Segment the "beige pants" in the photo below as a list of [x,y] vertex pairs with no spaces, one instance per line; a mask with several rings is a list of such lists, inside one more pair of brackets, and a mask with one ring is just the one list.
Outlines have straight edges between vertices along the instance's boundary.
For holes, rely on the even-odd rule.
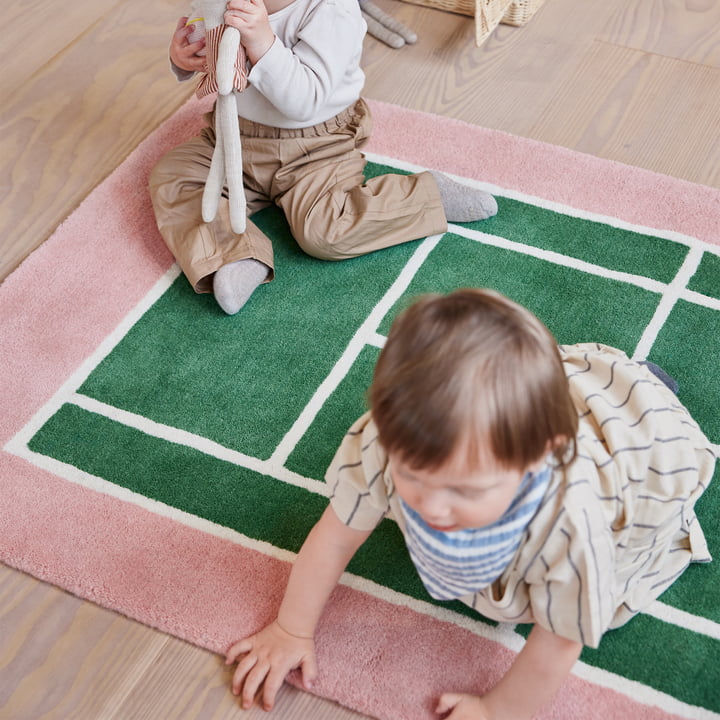
[[[436,184],[429,172],[408,176],[391,174],[365,180],[363,174],[366,161],[359,149],[367,142],[372,124],[368,106],[362,101],[325,123],[303,129],[278,129],[240,119],[244,183],[249,215],[273,203],[282,208],[296,242],[308,255],[327,260],[342,260],[447,230],[447,223]],[[221,200],[216,218],[210,223],[202,222],[202,195],[214,147],[214,117],[208,114],[209,126],[197,137],[170,151],[159,161],[150,178],[150,191],[160,233],[196,292],[211,292],[213,273],[225,264],[252,257],[270,267],[269,280],[274,274],[272,241],[248,219],[245,233],[238,235],[231,230],[226,192]]]

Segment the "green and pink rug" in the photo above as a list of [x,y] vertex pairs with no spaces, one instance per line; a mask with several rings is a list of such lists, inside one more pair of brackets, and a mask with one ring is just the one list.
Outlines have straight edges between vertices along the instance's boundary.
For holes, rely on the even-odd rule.
[[[196,296],[175,267],[156,230],[146,188],[147,175],[160,154],[200,128],[203,105],[193,100],[144,142],[0,288],[0,560],[104,606],[217,652],[274,617],[295,552],[326,504],[325,469],[347,427],[364,409],[364,392],[392,316],[416,294],[473,285],[493,287],[533,309],[564,343],[598,340],[660,364],[680,381],[680,395],[716,446],[720,443],[720,191],[516,137],[374,102],[375,135],[368,148],[369,173],[437,168],[497,193],[500,213],[488,222],[451,227],[447,233],[343,263],[327,263],[304,256],[290,238],[284,219],[272,209],[257,218],[275,242],[278,279],[258,291],[240,315],[225,317],[209,296]],[[481,693],[500,677],[523,642],[529,628],[488,623],[460,604],[432,602],[415,576],[394,523],[387,519],[353,561],[324,616],[317,639],[321,672],[316,692],[382,720],[429,720],[438,694],[449,689]],[[587,650],[559,694],[539,717],[548,720],[628,718],[639,720],[720,719],[720,485],[718,475],[697,509],[717,561],[689,569],[663,597],[624,628],[608,634],[598,650]]]

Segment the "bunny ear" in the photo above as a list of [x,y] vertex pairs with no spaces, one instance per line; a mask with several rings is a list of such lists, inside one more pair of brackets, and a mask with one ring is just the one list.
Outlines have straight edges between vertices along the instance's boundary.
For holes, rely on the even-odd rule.
[[224,26],[221,29],[222,35],[220,39],[216,64],[216,72],[218,88],[218,92],[222,95],[229,95],[235,87],[236,73],[236,68],[239,54],[242,54],[244,60],[244,52],[240,43],[240,34],[237,29],[229,26]]
[[216,120],[221,131],[216,140],[218,144],[222,144],[225,169],[225,178],[228,188],[228,198],[231,227],[234,232],[240,234],[246,231],[246,201],[243,183],[243,174],[242,151],[237,110],[235,99],[232,95],[218,97]]
[[[226,95],[234,89],[240,91],[244,90],[247,85],[247,63],[244,49],[240,43],[239,31],[224,25],[219,25],[207,31],[206,38],[207,63],[208,67],[207,72],[200,76],[196,91],[197,98],[202,98],[216,92]],[[218,78],[222,74],[222,83]],[[218,85],[223,85],[221,90]],[[223,40],[227,34],[227,40]]]
[[213,154],[202,198],[202,217],[204,222],[209,223],[215,219],[224,185],[227,184],[230,221],[233,232],[240,234],[246,231],[247,206],[243,183],[243,174],[242,151],[236,102],[233,94],[219,95],[216,102],[215,115],[216,138]]
[[236,28],[224,24],[215,67],[217,76],[218,92],[222,95],[228,95],[234,90],[243,91],[247,85],[247,75],[245,50],[240,43],[240,31]]
[[226,173],[222,135],[219,121],[216,118],[216,142],[202,197],[202,218],[205,223],[210,223],[215,219],[217,212],[225,178]]

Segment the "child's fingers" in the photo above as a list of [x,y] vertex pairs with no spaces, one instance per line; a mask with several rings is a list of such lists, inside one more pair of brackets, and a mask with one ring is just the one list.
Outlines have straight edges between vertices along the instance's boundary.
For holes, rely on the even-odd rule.
[[443,714],[448,712],[454,708],[459,703],[462,698],[462,695],[454,693],[444,693],[440,698],[435,711],[438,714]]
[[202,39],[196,41],[192,43],[188,43],[188,51],[195,55],[196,55],[205,47],[206,43],[205,38],[200,38]]
[[248,637],[233,644],[228,650],[226,654],[226,664],[232,664],[237,661],[238,657],[243,654],[248,653],[253,646]]
[[242,688],[241,697],[241,704],[244,709],[252,707],[254,700],[270,669],[270,664],[266,661],[256,662],[252,668],[246,675]]
[[173,37],[176,42],[180,43],[191,33],[191,28],[186,25],[188,18],[186,17],[181,17],[178,21]]
[[273,708],[276,696],[286,677],[288,672],[285,668],[271,667],[268,672],[263,684],[262,701],[264,710],[268,711]]
[[235,695],[240,695],[244,690],[247,685],[248,677],[251,672],[258,663],[258,658],[254,655],[246,655],[238,664],[233,675],[231,686],[232,693]]
[[234,11],[237,13],[246,13],[253,12],[257,8],[265,8],[263,0],[231,0],[227,5],[227,11]]
[[310,690],[317,675],[317,665],[314,653],[304,658],[301,664],[301,670],[304,689]]
[[207,72],[207,63],[206,58],[201,56],[191,55],[189,59],[185,63],[183,68],[184,70],[198,73],[202,73]]

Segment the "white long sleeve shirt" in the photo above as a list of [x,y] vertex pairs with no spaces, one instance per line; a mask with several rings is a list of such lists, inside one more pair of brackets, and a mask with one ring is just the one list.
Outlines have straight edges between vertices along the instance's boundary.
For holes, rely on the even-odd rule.
[[[307,127],[327,120],[354,104],[359,98],[366,79],[360,65],[366,24],[361,15],[358,0],[297,0],[268,17],[276,37],[274,43],[261,59],[250,69],[247,88],[236,95],[239,117],[274,127],[288,128]],[[191,75],[175,71],[180,80]]]

